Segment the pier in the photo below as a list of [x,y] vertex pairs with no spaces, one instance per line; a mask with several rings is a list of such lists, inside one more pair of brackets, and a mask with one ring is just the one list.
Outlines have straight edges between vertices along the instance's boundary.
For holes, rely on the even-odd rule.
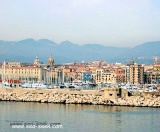
[[92,104],[97,105],[95,104],[105,105],[109,105],[128,106],[149,107],[160,107],[160,95],[159,93],[153,94],[155,93],[142,93],[139,95],[137,94],[130,96],[127,91],[121,89],[113,88],[105,88],[104,91],[94,90],[81,90],[79,91],[71,89],[66,90],[56,89],[45,89],[25,88],[0,88],[0,100],[3,101],[11,101],[32,102],[51,103],[56,103],[75,104]]

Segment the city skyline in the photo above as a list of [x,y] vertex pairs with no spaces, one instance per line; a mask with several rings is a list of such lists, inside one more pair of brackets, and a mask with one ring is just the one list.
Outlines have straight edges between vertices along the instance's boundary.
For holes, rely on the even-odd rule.
[[25,1],[15,0],[14,2],[9,0],[4,1],[0,0],[0,6],[1,10],[0,15],[1,19],[0,26],[1,31],[0,34],[0,40],[11,40],[15,41],[20,40],[27,38],[33,38],[36,40],[43,38],[49,39],[59,43],[65,40],[68,40],[74,43],[81,45],[89,43],[94,43],[101,44],[106,46],[127,47],[133,47],[139,44],[152,41],[156,41],[160,40],[159,34],[160,30],[159,24],[160,20],[159,15],[160,17],[160,2],[155,0],[145,0],[137,1],[139,0],[132,1],[122,0],[124,1],[116,0],[113,1],[109,0],[103,0],[95,1],[97,0],[88,1],[80,0],[82,1],[70,0],[66,2],[63,0],[60,1],[56,0],[52,1],[50,0],[44,1],[40,0],[37,2],[32,0]]

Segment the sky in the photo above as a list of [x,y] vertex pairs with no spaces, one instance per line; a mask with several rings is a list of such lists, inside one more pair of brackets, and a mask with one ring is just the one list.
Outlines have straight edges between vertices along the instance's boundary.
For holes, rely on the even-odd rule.
[[32,38],[36,40],[44,38],[49,39],[57,43],[68,40],[76,44],[102,44],[107,46],[126,47],[133,47],[142,43],[160,40],[160,0],[0,0],[0,40],[14,41],[21,40],[28,38]]

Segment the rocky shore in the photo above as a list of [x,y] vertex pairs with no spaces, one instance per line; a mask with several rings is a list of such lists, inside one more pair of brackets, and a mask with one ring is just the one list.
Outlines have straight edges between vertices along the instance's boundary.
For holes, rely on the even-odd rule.
[[147,97],[141,96],[131,96],[126,99],[120,98],[118,99],[117,103],[114,104],[126,106],[130,106],[145,107],[160,107],[160,96],[156,96],[152,95]]
[[13,89],[7,88],[0,88],[0,101],[13,101],[32,102],[51,103],[64,103],[69,104],[67,103],[74,104],[93,104],[108,105],[127,106],[147,107],[160,107],[160,98],[159,94],[157,95],[150,94],[144,95],[132,96],[124,98],[112,99],[108,99],[104,98],[104,94],[102,91],[90,90],[77,91],[65,90],[53,90],[47,89],[43,90],[33,89],[27,89],[17,88]]

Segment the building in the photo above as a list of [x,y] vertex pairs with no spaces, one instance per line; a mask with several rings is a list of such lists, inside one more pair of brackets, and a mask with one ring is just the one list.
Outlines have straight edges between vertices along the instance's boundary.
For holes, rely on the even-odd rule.
[[82,81],[86,83],[87,82],[91,82],[92,80],[92,76],[91,72],[84,71],[83,73],[82,71]]
[[25,64],[17,62],[9,62],[5,63],[4,65],[4,62],[1,66],[0,71],[1,74],[0,75],[1,79],[5,80],[7,79],[11,80],[9,79],[17,79],[23,81],[21,82],[32,81],[30,80],[37,81],[44,81],[45,71],[43,68],[32,64]]
[[102,82],[105,83],[112,84],[116,84],[116,73],[115,75],[114,71],[106,70],[105,69],[102,75]]
[[54,65],[54,60],[52,56],[52,54],[48,59],[48,65],[51,67],[55,66]]
[[126,79],[125,76],[126,78],[125,73],[125,68],[118,67],[120,68],[114,68],[114,71],[116,75],[116,83],[119,84],[126,83]]
[[120,89],[118,88],[104,88],[104,98],[107,99],[112,99],[117,100],[120,96]]
[[[46,65],[39,61],[39,59],[37,55],[33,63],[28,63],[12,62],[4,62],[4,63],[0,65],[0,79],[3,80],[20,80],[22,83],[30,81],[35,82],[39,81],[42,82],[46,82],[48,79],[48,74],[49,76],[48,72],[47,65]],[[48,63],[52,65],[54,64],[54,60],[51,55],[50,59],[49,57],[50,62],[49,60],[50,63]]]
[[126,72],[125,70],[126,76],[126,82],[130,82],[132,84],[143,84],[144,82],[144,67],[140,65],[137,64],[137,62],[136,64],[132,58],[130,62],[126,67]]
[[144,80],[146,84],[160,84],[160,63],[158,61],[158,57],[155,57],[154,59],[154,63],[151,67],[150,65],[150,68],[146,69],[145,72],[144,76]]
[[102,81],[103,69],[99,68],[97,68],[96,71],[96,75],[95,82],[98,84],[102,83],[104,81]]

